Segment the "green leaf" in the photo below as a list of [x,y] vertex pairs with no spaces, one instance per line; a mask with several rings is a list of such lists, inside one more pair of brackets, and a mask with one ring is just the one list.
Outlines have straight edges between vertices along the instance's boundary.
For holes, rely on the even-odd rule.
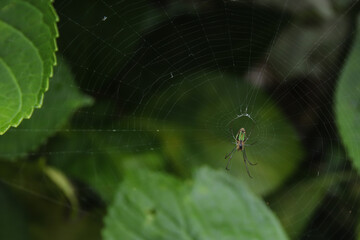
[[3,125],[1,126],[6,126],[10,125],[10,120],[14,118],[21,108],[21,92],[19,86],[16,81],[15,77],[8,65],[0,58],[0,89],[2,89],[0,96],[0,121]]
[[4,185],[0,184],[0,213],[1,211],[0,218],[0,239],[7,239],[24,240],[29,239],[28,234],[26,220],[23,210],[20,206],[18,202],[14,200],[14,196]]
[[346,150],[358,172],[360,171],[360,151],[359,144],[360,134],[357,130],[360,120],[360,82],[358,81],[360,74],[360,36],[358,31],[351,53],[347,61],[336,90],[336,105],[335,103],[336,120],[341,138]]
[[276,218],[262,201],[252,194],[243,183],[223,172],[214,171],[204,167],[197,172],[193,181],[189,183],[183,182],[166,175],[141,171],[135,172],[125,180],[121,186],[113,204],[110,208],[105,221],[105,228],[102,233],[105,240],[116,239],[205,239],[209,240],[214,239],[258,239],[288,239]]
[[[5,106],[12,104],[6,108],[12,108],[11,112],[5,111],[4,113],[0,112],[0,134],[2,134],[11,126],[17,126],[25,118],[29,118],[32,114],[34,107],[41,107],[44,93],[48,88],[48,83],[49,79],[52,75],[52,68],[56,61],[55,57],[56,45],[55,40],[57,36],[56,24],[57,18],[51,5],[50,1],[43,1],[3,0],[0,4],[0,76],[6,75],[6,82],[12,81],[18,88],[18,93],[10,95],[11,99],[0,98],[0,105]],[[1,83],[0,87],[1,93],[9,90]]]
[[48,139],[51,136],[62,128],[77,109],[81,107],[87,106],[92,103],[92,100],[87,96],[81,93],[74,84],[72,75],[69,68],[62,59],[58,59],[60,60],[54,72],[54,76],[51,80],[51,87],[45,98],[44,106],[33,114],[32,118],[23,122],[18,128],[9,130],[6,134],[0,137],[0,158],[13,159],[26,156],[30,152],[34,151]]
[[[49,28],[53,36],[58,36],[59,35],[56,23],[59,19],[57,14],[51,3],[55,2],[53,1],[55,0],[23,0],[23,1],[31,3],[34,7],[38,8],[43,13],[43,19],[46,24]],[[53,39],[52,44],[57,51],[57,47],[55,39]],[[54,59],[56,59],[55,55],[54,54]]]

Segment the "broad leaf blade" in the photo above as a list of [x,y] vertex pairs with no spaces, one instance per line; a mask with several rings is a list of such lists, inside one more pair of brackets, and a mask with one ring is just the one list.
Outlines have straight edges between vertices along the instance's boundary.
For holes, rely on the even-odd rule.
[[[21,90],[22,96],[22,103],[20,112],[12,119],[8,119],[15,125],[18,125],[22,119],[22,118],[31,116],[34,106],[39,104],[37,97],[41,89],[43,68],[40,56],[37,50],[31,42],[19,31],[8,24],[0,20],[0,56],[2,59],[9,67],[13,73]],[[0,129],[2,133],[10,126],[6,126]],[[6,105],[6,103],[2,103],[2,105]],[[16,56],[13,54],[18,53]]]
[[66,65],[64,61],[59,61],[59,63],[55,70],[54,76],[51,80],[51,87],[45,98],[44,106],[33,114],[32,118],[23,122],[18,128],[9,130],[6,134],[0,137],[0,156],[5,159],[13,159],[25,156],[30,152],[35,150],[46,141],[46,139],[62,128],[76,110],[81,107],[91,104],[92,100],[83,94],[74,86],[73,77],[68,66]]
[[142,171],[135,173],[122,184],[106,219],[103,234],[104,240],[115,239],[277,239],[282,240],[287,238],[278,221],[262,201],[255,196],[238,180],[223,173],[204,168],[198,171],[192,184],[187,183],[159,173],[153,173]]
[[[10,126],[16,126],[25,118],[29,118],[33,111],[34,107],[41,107],[43,96],[48,87],[49,78],[52,74],[52,69],[55,62],[55,56],[56,46],[55,41],[57,34],[53,29],[56,25],[57,18],[52,17],[55,11],[49,11],[52,7],[49,1],[36,2],[33,6],[30,1],[14,0],[5,0],[0,2],[0,57],[12,72],[21,94],[21,100],[14,109],[20,109],[15,116],[10,116],[6,119],[0,119],[0,134],[4,133]],[[50,27],[50,21],[44,22],[48,18],[52,18],[52,27]],[[14,102],[18,96],[14,95],[11,100]],[[0,102],[1,105],[7,105],[7,102]],[[2,87],[1,91],[5,91]]]
[[229,239],[287,239],[287,238],[279,222],[267,207],[263,201],[258,198],[240,181],[228,175],[223,171],[213,171],[207,168],[203,168],[197,174],[187,203],[190,207],[190,226],[199,225],[198,229],[207,235],[201,239]]

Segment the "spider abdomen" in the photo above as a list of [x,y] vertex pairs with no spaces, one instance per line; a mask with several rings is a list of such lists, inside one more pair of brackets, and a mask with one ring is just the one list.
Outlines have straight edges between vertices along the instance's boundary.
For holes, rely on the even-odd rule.
[[238,141],[237,146],[237,151],[239,151],[243,150],[243,145],[244,147],[243,141],[239,140],[241,141]]

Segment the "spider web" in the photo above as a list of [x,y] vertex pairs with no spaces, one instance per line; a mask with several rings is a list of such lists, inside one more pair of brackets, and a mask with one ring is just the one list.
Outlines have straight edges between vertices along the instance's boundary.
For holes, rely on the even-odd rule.
[[[57,137],[35,154],[60,160],[72,159],[92,166],[90,176],[96,180],[106,173],[111,177],[100,183],[103,189],[114,189],[122,177],[118,172],[105,169],[97,161],[105,156],[119,159],[127,158],[130,169],[132,159],[153,152],[169,158],[175,157],[170,163],[149,163],[151,167],[173,171],[177,168],[181,176],[187,177],[191,175],[193,167],[205,164],[225,169],[224,155],[234,147],[232,133],[243,127],[249,131],[249,142],[256,143],[247,149],[248,158],[259,165],[249,168],[256,180],[247,179],[241,155],[235,153],[230,174],[242,178],[260,194],[265,197],[271,207],[277,208],[279,214],[287,210],[274,195],[280,194],[289,195],[298,187],[305,186],[297,201],[293,202],[305,211],[312,208],[311,204],[302,204],[301,199],[320,192],[322,188],[312,189],[316,184],[301,179],[318,177],[324,186],[331,186],[336,173],[348,173],[349,167],[336,132],[332,110],[334,85],[340,71],[341,64],[349,38],[345,33],[354,31],[346,22],[355,4],[350,4],[339,13],[333,12],[326,1],[319,7],[309,1],[296,5],[291,1],[143,1],[99,1],[56,1],[55,6],[59,16],[59,53],[64,56],[72,67],[78,86],[74,86],[96,99],[96,106],[79,110],[72,120],[70,127],[58,130],[65,140],[76,139],[77,144],[57,145]],[[333,195],[343,196],[348,189],[335,189],[329,188],[330,201],[327,197],[313,222],[308,223],[303,236],[316,239],[320,230],[333,237],[352,232],[341,227],[333,231],[328,218],[342,217],[343,212],[329,214],[324,209],[333,208],[351,212],[353,205],[347,202],[334,201]],[[265,190],[259,186],[264,185],[268,178],[266,160],[271,151],[287,154],[288,162],[298,159],[287,171],[283,178]],[[298,19],[292,15],[310,8],[315,12],[313,27],[303,18]],[[273,160],[270,167],[279,170],[279,176],[286,163]],[[291,152],[293,141],[299,141],[304,154]],[[288,219],[297,219],[291,224],[295,225],[304,217],[295,213]],[[273,192],[286,182],[290,188]],[[215,159],[206,158],[208,150]],[[294,131],[287,131],[289,125]],[[141,167],[141,163],[133,166]],[[334,32],[340,33],[334,37]]]

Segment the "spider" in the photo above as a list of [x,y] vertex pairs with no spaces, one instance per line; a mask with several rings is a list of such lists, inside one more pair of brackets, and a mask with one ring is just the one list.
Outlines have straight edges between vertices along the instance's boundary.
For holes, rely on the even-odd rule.
[[[226,166],[226,170],[230,170],[229,166],[231,162],[232,157],[235,150],[240,151],[242,151],[243,155],[244,162],[246,167],[246,170],[250,178],[252,178],[252,176],[251,176],[247,166],[247,162],[251,165],[255,165],[258,163],[253,163],[248,160],[247,157],[245,149],[245,146],[249,146],[251,144],[246,144],[247,141],[249,137],[246,137],[246,132],[244,128],[240,128],[235,138],[233,134],[233,137],[236,145],[232,151],[224,157],[226,158],[224,159],[228,159],[227,165]],[[251,131],[249,135],[250,137],[251,133]]]

